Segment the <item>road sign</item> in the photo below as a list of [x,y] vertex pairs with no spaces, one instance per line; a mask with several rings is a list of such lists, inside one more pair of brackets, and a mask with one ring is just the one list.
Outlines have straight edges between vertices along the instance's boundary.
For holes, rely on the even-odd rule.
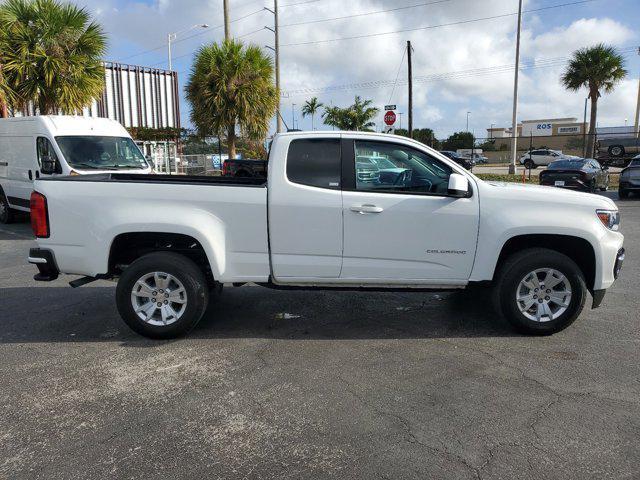
[[391,126],[395,124],[396,120],[396,114],[392,110],[388,110],[385,114],[384,117],[384,121],[386,125]]
[[387,105],[383,108],[386,110],[397,110],[396,105]]
[[394,126],[385,126],[383,132],[386,134],[393,134],[395,133],[395,129]]

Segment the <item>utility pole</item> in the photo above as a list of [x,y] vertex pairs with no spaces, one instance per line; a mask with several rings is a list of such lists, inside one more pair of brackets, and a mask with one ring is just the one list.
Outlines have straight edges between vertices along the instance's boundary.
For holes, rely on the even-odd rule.
[[292,130],[295,130],[295,103],[292,103]]
[[583,158],[586,157],[586,125],[587,109],[588,97],[586,97],[585,100],[584,107],[583,128]]
[[470,111],[467,111],[466,122],[466,132],[469,132],[469,117],[471,113]]
[[226,41],[230,40],[231,36],[230,30],[229,11],[228,4],[228,0],[223,0],[224,20],[224,29],[225,39]]
[[283,122],[280,110],[280,56],[279,29],[278,6],[278,0],[274,0],[274,6],[272,10],[264,6],[265,9],[274,15],[274,28],[266,27],[266,28],[274,33],[275,44],[275,48],[267,47],[274,51],[275,57],[275,81],[278,98],[277,108],[276,109],[277,129],[277,133],[283,132]]
[[520,43],[522,19],[522,8],[523,0],[519,0],[516,46],[516,55],[514,79],[514,92],[513,101],[512,124],[511,158],[511,162],[509,166],[509,174],[516,174],[517,145],[517,138],[518,134],[517,125],[518,88],[519,65],[520,59]]
[[[635,133],[637,138],[640,138],[640,77],[639,75],[638,88],[638,94],[636,111],[635,120]],[[640,55],[640,47],[638,47],[638,55]]]
[[407,40],[407,48],[408,70],[408,134],[409,138],[413,138],[413,109],[412,80],[412,51],[411,42]]

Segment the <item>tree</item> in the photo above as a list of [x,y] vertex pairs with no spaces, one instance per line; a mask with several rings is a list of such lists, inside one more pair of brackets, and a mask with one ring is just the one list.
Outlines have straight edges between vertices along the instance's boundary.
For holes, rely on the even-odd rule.
[[241,134],[252,140],[263,140],[267,133],[270,119],[275,114],[278,98],[278,93],[273,82],[273,64],[271,59],[263,53],[259,47],[252,45],[245,47],[242,42],[234,40],[226,40],[219,44],[215,43],[202,46],[197,52],[186,88],[187,99],[191,105],[191,118],[200,135],[207,136],[226,134],[230,159],[236,156],[236,123],[240,128]]
[[444,141],[442,146],[443,150],[451,151],[455,151],[459,149],[471,149],[474,144],[474,137],[472,133],[465,131],[454,133],[450,136]]
[[615,48],[601,43],[592,47],[576,50],[560,80],[568,90],[577,91],[584,87],[588,89],[591,104],[590,119],[590,128],[586,151],[588,156],[593,155],[596,129],[598,100],[602,93],[608,93],[612,92],[616,84],[626,76],[627,72],[624,67],[624,58],[616,52]]
[[101,27],[90,19],[89,13],[83,8],[53,0],[8,0],[0,6],[0,64],[4,81],[4,102],[13,108],[21,108],[32,101],[41,114],[63,113],[74,113],[89,105],[102,94],[104,87],[104,69],[101,59],[106,50],[106,37]]
[[302,116],[305,117],[309,114],[311,116],[312,126],[312,130],[314,130],[314,119],[315,115],[324,104],[318,101],[318,97],[312,97],[310,100],[306,101],[302,108]]
[[380,109],[369,106],[374,102],[371,100],[362,100],[360,96],[356,96],[353,105],[345,108],[341,108],[336,106],[326,107],[323,115],[324,123],[342,130],[371,131],[371,127],[375,126],[373,120]]
[[[437,149],[441,149],[441,142],[435,138],[435,135],[432,129],[428,128],[413,129],[413,139],[418,141],[433,148]],[[408,129],[396,129],[394,134],[398,135],[408,137]]]

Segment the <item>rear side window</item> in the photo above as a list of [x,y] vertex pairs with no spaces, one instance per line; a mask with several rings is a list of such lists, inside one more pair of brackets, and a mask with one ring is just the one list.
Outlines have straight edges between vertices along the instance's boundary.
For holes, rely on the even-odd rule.
[[341,167],[341,158],[340,139],[303,139],[293,140],[290,144],[287,156],[287,164],[286,171],[287,177],[291,182],[316,187],[331,189],[340,189]]

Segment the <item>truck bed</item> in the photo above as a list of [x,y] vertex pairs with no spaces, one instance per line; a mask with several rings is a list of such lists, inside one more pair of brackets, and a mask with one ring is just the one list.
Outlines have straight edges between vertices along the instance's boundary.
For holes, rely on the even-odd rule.
[[41,246],[57,251],[60,271],[93,276],[107,272],[109,254],[114,241],[119,235],[138,232],[163,232],[190,236],[202,245],[215,272],[215,278],[225,282],[243,281],[267,281],[269,274],[269,264],[267,234],[267,189],[264,179],[168,175],[153,175],[118,173],[58,177],[36,180],[34,189],[46,196],[50,221],[50,237],[41,240]]

